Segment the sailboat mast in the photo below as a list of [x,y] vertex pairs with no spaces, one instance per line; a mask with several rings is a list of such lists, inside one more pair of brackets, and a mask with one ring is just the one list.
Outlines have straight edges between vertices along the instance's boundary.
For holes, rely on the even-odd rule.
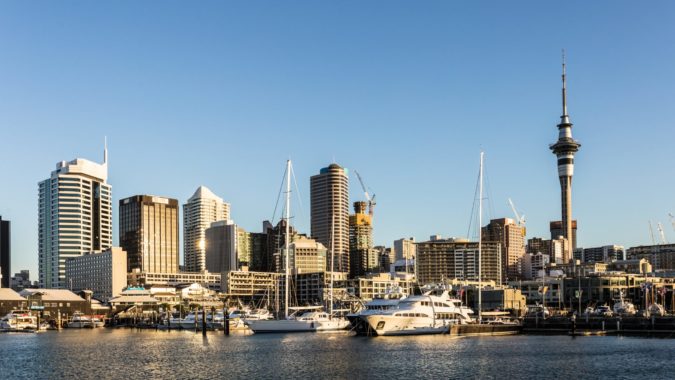
[[479,196],[478,219],[478,278],[479,282],[478,297],[478,309],[479,322],[482,322],[482,212],[483,190],[483,160],[484,152],[481,151],[480,156],[479,179]]
[[288,318],[289,288],[290,266],[290,262],[289,258],[290,254],[289,249],[290,227],[290,191],[291,161],[287,159],[287,165],[286,172],[287,176],[286,181],[286,196],[285,219],[286,220],[285,227],[285,297],[284,304],[285,308],[285,318]]
[[332,318],[333,310],[333,294],[334,278],[333,274],[334,270],[334,222],[335,216],[333,213],[332,217],[331,228],[331,261],[330,265],[331,269],[330,274],[330,300],[329,313],[329,317]]

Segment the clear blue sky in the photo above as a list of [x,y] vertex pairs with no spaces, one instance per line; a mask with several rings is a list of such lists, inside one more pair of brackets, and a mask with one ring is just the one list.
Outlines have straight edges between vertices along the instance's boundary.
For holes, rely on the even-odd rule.
[[[53,2],[2,1],[0,11],[0,215],[13,222],[13,272],[27,267],[37,279],[37,182],[48,177],[58,161],[80,157],[100,161],[104,136],[108,136],[117,243],[117,200],[140,192],[175,197],[184,203],[199,185],[205,185],[232,204],[233,220],[250,231],[260,231],[261,221],[272,215],[286,157],[294,159],[303,207],[296,203],[297,227],[309,234],[309,177],[334,160],[360,172],[379,200],[375,217],[375,243],[390,245],[394,239],[410,235],[425,240],[429,235],[466,236],[481,148],[485,150],[493,217],[512,216],[506,200],[510,197],[527,217],[528,236],[548,236],[548,221],[560,218],[556,161],[547,146],[556,140],[560,111],[560,57],[563,46],[568,51],[569,105],[575,136],[583,145],[577,156],[573,198],[574,215],[579,221],[579,244],[585,247],[616,243],[630,246],[650,242],[647,221],[662,221],[669,241],[675,238],[666,213],[675,211],[674,189],[675,3],[666,0],[647,3],[623,1],[586,2],[314,1],[179,2],[175,1]],[[352,201],[362,197],[357,181],[351,181]]]

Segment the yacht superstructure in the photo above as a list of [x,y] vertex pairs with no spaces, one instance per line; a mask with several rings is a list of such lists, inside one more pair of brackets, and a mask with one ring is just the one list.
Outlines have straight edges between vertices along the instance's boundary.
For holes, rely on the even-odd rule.
[[461,305],[461,300],[450,297],[448,291],[441,289],[426,291],[423,295],[410,296],[399,301],[397,306],[381,312],[362,316],[366,321],[373,332],[378,335],[413,335],[446,333],[452,324],[466,324],[474,321],[472,317],[473,311],[469,308]]

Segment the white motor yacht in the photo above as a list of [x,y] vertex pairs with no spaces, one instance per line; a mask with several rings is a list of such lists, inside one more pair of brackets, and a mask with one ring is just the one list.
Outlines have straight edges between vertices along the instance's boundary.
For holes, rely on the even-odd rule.
[[91,328],[96,327],[91,317],[85,315],[81,313],[76,312],[73,316],[71,320],[67,325],[68,328]]
[[351,324],[353,329],[358,334],[367,334],[369,329],[365,316],[380,313],[391,309],[397,307],[400,301],[407,297],[400,287],[392,287],[382,294],[375,295],[373,299],[365,304],[362,309],[355,313],[347,314],[347,318]]
[[634,304],[631,303],[626,301],[619,301],[621,302],[616,302],[613,306],[613,310],[614,314],[624,316],[632,316],[636,314],[636,310]]
[[31,315],[29,311],[19,310],[14,310],[9,313],[4,317],[0,321],[0,329],[27,330],[37,330],[37,317]]
[[363,316],[372,331],[379,335],[407,335],[438,334],[448,332],[450,324],[464,324],[474,322],[472,317],[473,311],[469,308],[461,305],[461,300],[451,298],[448,292],[442,289],[436,289],[417,296],[411,296],[399,301],[397,306],[388,310]]
[[201,313],[197,313],[196,317],[194,312],[190,312],[189,314],[184,317],[180,322],[181,327],[184,329],[201,329],[201,324],[202,320]]

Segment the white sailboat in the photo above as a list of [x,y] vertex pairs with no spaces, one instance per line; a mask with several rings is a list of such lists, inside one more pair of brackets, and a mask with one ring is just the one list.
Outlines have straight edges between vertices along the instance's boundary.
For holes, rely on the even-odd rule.
[[289,258],[290,254],[289,248],[290,240],[290,210],[291,174],[292,167],[289,159],[286,168],[286,181],[285,234],[285,245],[284,249],[285,253],[285,286],[284,319],[272,320],[246,320],[245,323],[254,333],[272,333],[295,332],[313,332],[318,330],[321,322],[328,322],[330,318],[327,313],[318,311],[302,312],[307,309],[298,310],[289,315],[289,294],[290,262]]
[[342,316],[338,316],[334,315],[334,308],[333,310],[334,302],[334,222],[335,216],[333,213],[331,225],[331,261],[330,266],[331,270],[330,273],[329,306],[328,319],[323,319],[317,322],[319,325],[316,331],[332,331],[345,329],[351,324],[348,320]]

